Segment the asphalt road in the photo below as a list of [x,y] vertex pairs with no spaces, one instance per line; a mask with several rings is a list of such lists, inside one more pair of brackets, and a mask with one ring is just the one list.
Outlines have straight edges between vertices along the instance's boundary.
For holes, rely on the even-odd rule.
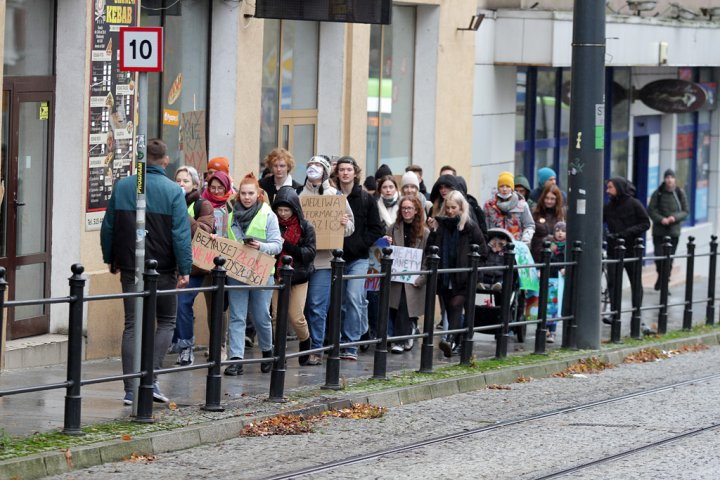
[[[226,442],[159,456],[152,462],[123,462],[95,467],[55,478],[95,479],[100,478],[145,479],[210,478],[263,478],[433,437],[489,425],[499,421],[522,417],[705,376],[719,371],[720,347],[701,352],[685,354],[654,363],[624,365],[582,378],[552,378],[511,385],[511,390],[485,390],[390,409],[383,418],[372,420],[325,419],[317,425],[315,433],[294,436],[242,437]],[[351,479],[368,478],[416,479],[421,478],[534,479],[633,449],[686,432],[720,423],[720,377],[657,393],[527,422],[309,475],[305,478]],[[720,428],[568,474],[561,478],[645,479],[650,478],[694,479],[718,478],[720,463],[715,451],[720,440]]]

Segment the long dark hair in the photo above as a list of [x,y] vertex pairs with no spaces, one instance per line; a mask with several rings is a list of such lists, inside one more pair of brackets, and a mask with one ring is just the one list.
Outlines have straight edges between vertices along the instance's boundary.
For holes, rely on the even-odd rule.
[[[542,192],[534,209],[536,214],[540,216],[544,216],[550,214],[556,219],[560,220],[565,218],[562,193],[558,186],[554,184],[552,184],[545,187]],[[546,208],[544,204],[545,198],[551,192],[556,198],[555,206],[551,209]]]
[[412,203],[416,210],[415,216],[411,224],[410,243],[412,245],[406,245],[406,248],[419,243],[422,242],[425,219],[425,215],[424,208],[417,195],[402,196],[399,201],[398,205],[399,205],[395,224],[404,228],[404,220],[402,216],[402,206],[404,202],[408,201]]

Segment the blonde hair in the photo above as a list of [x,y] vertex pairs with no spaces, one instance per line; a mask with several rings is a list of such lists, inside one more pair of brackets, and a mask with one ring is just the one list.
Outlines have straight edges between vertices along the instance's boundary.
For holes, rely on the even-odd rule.
[[460,208],[460,218],[458,226],[458,230],[462,231],[467,223],[469,219],[469,205],[467,201],[460,191],[453,190],[447,194],[442,205],[442,212],[445,213],[445,207],[448,201],[452,201],[456,203]]
[[287,164],[288,168],[288,172],[290,172],[294,169],[295,165],[295,160],[292,154],[287,150],[283,148],[275,148],[265,157],[264,162],[267,168],[271,169],[275,162],[280,160],[284,160]]

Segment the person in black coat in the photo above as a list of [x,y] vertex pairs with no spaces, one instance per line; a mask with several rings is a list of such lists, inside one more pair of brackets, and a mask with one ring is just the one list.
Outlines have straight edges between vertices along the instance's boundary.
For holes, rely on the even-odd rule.
[[[431,230],[427,243],[428,246],[435,246],[439,247],[440,263],[440,268],[461,268],[470,266],[471,245],[478,245],[480,249],[480,255],[484,258],[487,254],[487,247],[484,236],[479,227],[469,216],[470,205],[460,191],[454,191],[447,194],[445,198],[443,214],[432,219],[429,223]],[[441,274],[438,279],[437,292],[445,306],[448,318],[449,330],[462,328],[461,316],[466,302],[468,273],[463,273]],[[461,335],[455,335],[451,341],[442,340],[439,345],[445,356],[449,357],[456,353],[461,343]],[[466,321],[475,321],[467,318]]]
[[282,148],[275,148],[265,158],[266,169],[270,169],[271,175],[264,176],[259,181],[260,187],[267,193],[268,202],[272,205],[276,193],[281,189],[287,187],[292,189],[298,194],[302,191],[303,185],[295,181],[292,177],[290,173],[295,167],[295,161],[293,155],[288,151]]
[[[609,202],[603,207],[603,221],[607,226],[608,258],[617,258],[616,248],[620,239],[624,239],[626,251],[626,257],[632,257],[635,244],[638,238],[643,238],[644,233],[650,229],[650,219],[643,205],[635,196],[635,186],[623,177],[613,177],[607,181],[606,193],[609,197]],[[636,269],[643,267],[636,262],[624,263],[625,270],[629,276],[634,307],[642,304],[643,293],[642,286],[635,279]],[[612,295],[615,273],[615,265],[611,264],[608,267],[608,288]],[[651,333],[648,328],[644,326],[644,333]]]
[[[293,274],[288,313],[288,319],[300,341],[299,350],[304,351],[309,349],[311,345],[311,340],[307,323],[304,314],[309,276],[314,272],[313,262],[316,255],[316,235],[312,224],[304,219],[299,197],[292,188],[281,188],[275,196],[272,207],[277,216],[283,241],[282,252],[277,256],[278,260],[275,272],[278,281],[282,257],[287,255],[292,257]],[[278,291],[274,291],[272,302],[272,312],[277,318]],[[308,354],[298,357],[300,365],[306,365],[309,358]]]

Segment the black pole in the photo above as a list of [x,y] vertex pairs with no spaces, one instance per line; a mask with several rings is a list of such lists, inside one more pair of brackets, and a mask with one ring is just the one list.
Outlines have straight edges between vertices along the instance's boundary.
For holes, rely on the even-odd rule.
[[290,265],[292,261],[292,257],[284,255],[281,259],[280,276],[282,288],[279,292],[277,307],[276,326],[274,348],[274,360],[272,368],[269,399],[274,402],[281,403],[287,401],[284,395],[284,389],[286,369],[286,355],[288,320],[288,310],[289,308],[293,270]]
[[633,282],[638,287],[632,290],[632,302],[633,310],[631,318],[631,329],[630,336],[634,339],[641,339],[641,297],[640,293],[642,292],[642,271],[644,252],[643,238],[637,238],[634,248],[634,256],[637,260],[637,268],[635,268]]
[[439,248],[435,246],[428,247],[428,253],[425,259],[426,267],[431,273],[427,276],[425,298],[424,323],[423,331],[427,335],[423,340],[421,351],[421,362],[419,372],[424,373],[432,373],[433,369],[434,337],[434,329],[437,288],[438,268],[440,259],[438,255]]
[[658,334],[664,334],[667,332],[668,310],[669,280],[672,261],[671,257],[672,253],[671,237],[667,236],[663,238],[662,254],[665,258],[661,261],[660,307],[658,317]]
[[475,320],[475,301],[477,286],[478,269],[481,258],[479,253],[480,249],[478,245],[475,244],[471,245],[471,252],[468,254],[470,262],[471,271],[468,278],[467,293],[465,309],[465,319],[467,331],[464,336],[464,341],[462,345],[460,364],[465,365],[469,365],[472,357],[474,342],[473,338],[474,334]]
[[622,299],[622,290],[624,267],[624,260],[626,249],[624,243],[624,239],[618,238],[615,250],[615,258],[618,263],[614,264],[614,268],[613,272],[614,282],[612,296],[612,309],[613,311],[611,327],[611,342],[616,343],[620,343],[621,339],[621,321]]
[[706,325],[714,325],[715,305],[716,270],[717,265],[718,239],[717,235],[712,235],[710,245],[709,269],[708,280],[708,300],[706,310]]
[[206,380],[206,402],[202,410],[217,412],[225,411],[221,401],[222,392],[221,355],[223,331],[223,318],[226,274],[224,267],[226,259],[220,256],[214,258],[215,267],[211,272],[213,290],[211,295],[209,353],[209,361],[211,365],[208,369]]
[[693,298],[694,272],[695,252],[695,237],[689,235],[687,246],[686,276],[685,289],[685,303],[683,315],[683,330],[690,330],[692,326],[693,306],[692,302]]
[[551,243],[545,240],[542,255],[542,260],[540,284],[538,306],[538,317],[539,323],[537,324],[535,338],[535,349],[534,354],[538,355],[542,355],[546,353],[547,319],[547,309],[550,269],[551,267],[551,259],[552,253],[550,249]]
[[334,257],[331,261],[331,284],[329,313],[328,336],[332,345],[326,364],[326,383],[320,388],[332,390],[341,390],[340,378],[340,330],[344,267],[345,262],[342,258],[343,253],[342,250],[337,249],[332,252]]
[[4,314],[5,293],[7,289],[8,284],[5,278],[6,274],[6,270],[4,267],[0,267],[0,370],[2,370],[5,353],[3,349],[5,335]]
[[509,326],[511,314],[511,302],[514,290],[513,286],[515,258],[514,251],[514,243],[508,243],[505,250],[503,259],[505,268],[503,275],[503,281],[501,297],[501,319],[502,323],[500,335],[496,341],[496,358],[505,358],[507,355],[507,350],[509,335]]
[[377,333],[380,337],[380,341],[375,347],[374,354],[373,379],[383,380],[387,379],[387,349],[388,327],[389,305],[390,292],[392,277],[391,278],[393,259],[391,258],[392,252],[392,248],[386,247],[382,249],[383,255],[381,259],[381,272],[383,275],[381,279],[379,301],[379,310],[377,326]]
[[145,291],[145,297],[143,303],[143,317],[141,347],[141,371],[143,375],[140,380],[137,415],[134,421],[141,423],[154,423],[152,412],[154,372],[154,346],[156,322],[157,289],[158,283],[157,261],[152,259],[145,262],[145,271],[143,275]]
[[[569,293],[569,298],[567,302],[569,314],[572,318],[568,321],[563,321],[563,337],[562,348],[577,349],[577,325],[576,320],[579,309],[579,298],[580,300],[579,290],[581,290],[579,283],[580,273],[579,264],[583,255],[582,242],[578,240],[574,242],[571,254],[571,261],[573,265],[569,267],[570,271],[568,275],[570,282],[569,288],[566,287],[565,294]],[[563,316],[567,315],[563,310]]]
[[[576,339],[578,348],[596,349],[600,347],[600,296],[602,223],[604,146],[605,106],[605,0],[574,0],[571,82],[570,127],[568,161],[568,245],[574,245],[575,241],[581,241],[584,249],[577,271],[578,283],[574,290],[582,309],[575,311]],[[566,284],[566,295],[571,285]]]
[[66,389],[63,433],[67,435],[82,435],[81,426],[81,378],[82,356],[83,303],[85,283],[85,279],[82,275],[85,268],[80,264],[74,264],[71,268],[73,275],[69,278],[70,290],[68,337],[67,379],[70,384]]

